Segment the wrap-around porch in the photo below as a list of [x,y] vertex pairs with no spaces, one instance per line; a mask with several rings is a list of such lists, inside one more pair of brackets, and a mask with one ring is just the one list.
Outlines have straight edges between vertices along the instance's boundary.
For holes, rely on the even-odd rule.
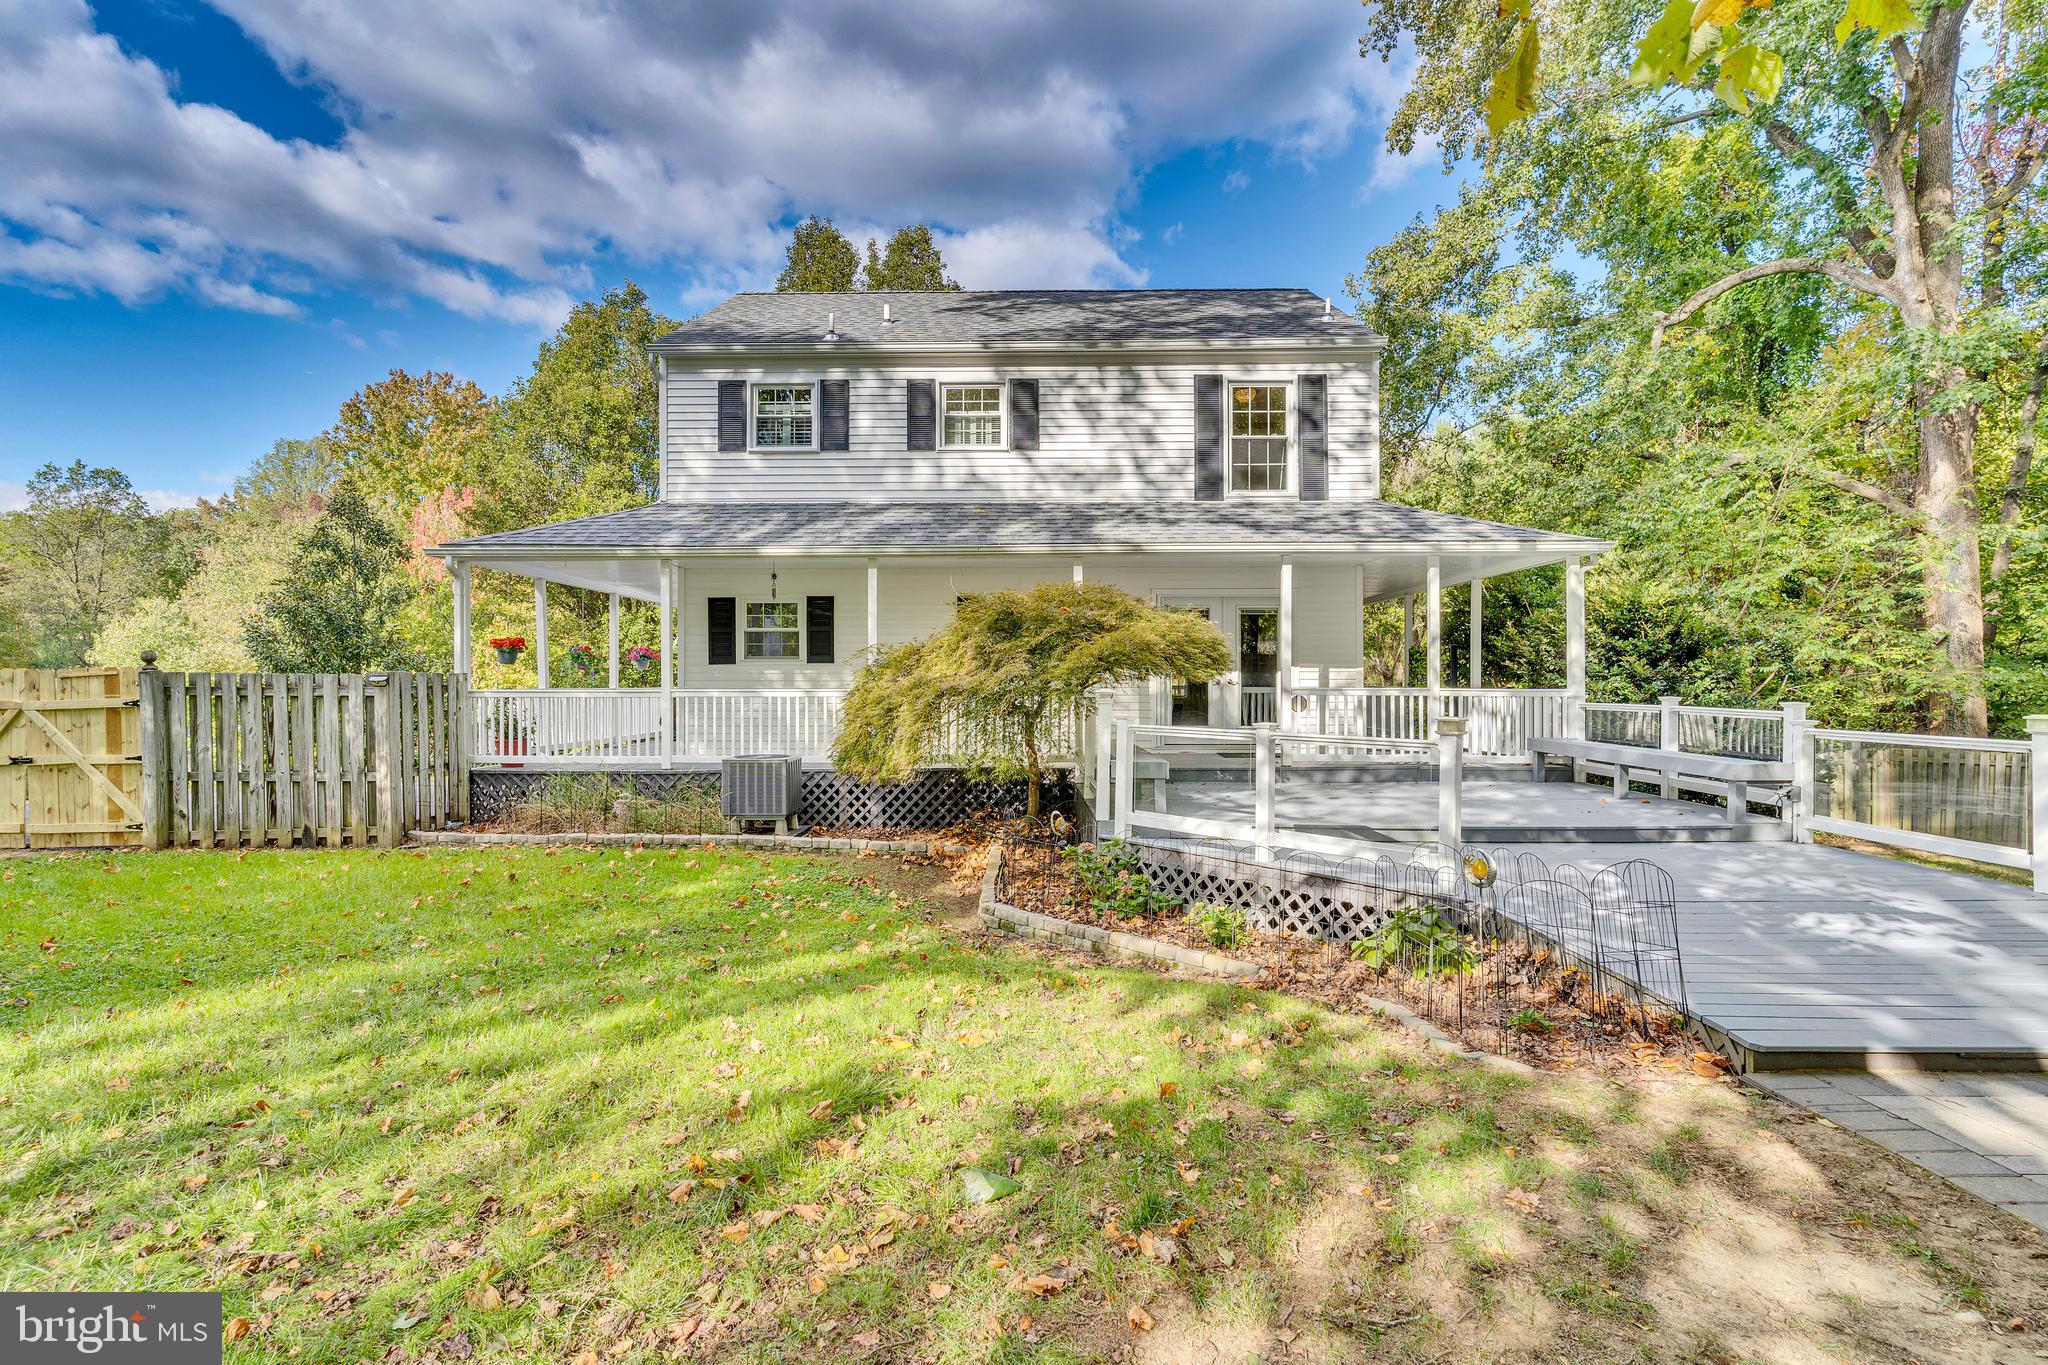
[[[1474,753],[1524,757],[1531,735],[1562,733],[1584,692],[1585,554],[1557,560],[1564,578],[1565,688],[1485,688],[1482,602],[1487,577],[1531,567],[1528,551],[1378,554],[1370,559],[1280,554],[1228,559],[1190,555],[752,558],[650,555],[454,559],[454,654],[459,672],[472,673],[481,654],[472,628],[473,574],[480,567],[530,579],[533,609],[524,636],[533,667],[532,686],[471,688],[472,755],[478,765],[577,768],[689,766],[743,753],[782,752],[822,762],[830,753],[852,676],[872,651],[938,630],[961,594],[1065,579],[1107,582],[1159,603],[1201,613],[1219,626],[1231,651],[1232,668],[1211,684],[1159,679],[1120,689],[1107,701],[1114,718],[1151,724],[1241,728],[1270,723],[1286,734],[1426,739],[1437,716],[1464,717]],[[551,593],[564,587],[602,594],[607,605],[605,639],[567,641],[551,634]],[[1366,607],[1398,601],[1404,638],[1389,677],[1369,678],[1362,643]],[[1470,594],[1464,678],[1447,677],[1443,603],[1452,590]],[[621,645],[621,619],[636,603],[653,610],[657,644],[629,660]],[[969,757],[988,736],[952,735],[935,762]],[[1087,739],[1070,720],[1056,737],[1059,756],[1072,762]],[[575,646],[575,686],[561,686],[564,651]]]

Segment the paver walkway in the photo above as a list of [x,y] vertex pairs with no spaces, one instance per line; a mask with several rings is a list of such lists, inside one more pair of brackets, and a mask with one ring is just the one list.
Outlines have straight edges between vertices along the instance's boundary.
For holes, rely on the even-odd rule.
[[1755,1073],[1748,1082],[1860,1134],[2043,1229],[2048,1231],[2048,1077],[1957,1073]]

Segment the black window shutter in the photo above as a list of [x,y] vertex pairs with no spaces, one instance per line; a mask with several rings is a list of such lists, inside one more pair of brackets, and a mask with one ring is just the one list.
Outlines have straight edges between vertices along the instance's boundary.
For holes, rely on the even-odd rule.
[[707,600],[707,640],[708,662],[713,665],[730,665],[736,663],[736,599],[729,597],[712,597]]
[[1040,381],[1033,379],[1014,379],[1009,382],[1008,393],[1011,446],[1012,450],[1029,451],[1039,449]]
[[1223,433],[1224,429],[1224,383],[1221,375],[1197,375],[1194,380],[1195,432],[1194,469],[1195,499],[1207,501],[1222,500],[1224,493]]
[[720,380],[718,384],[718,449],[722,452],[745,451],[747,442],[746,399],[747,383],[743,380]]
[[906,449],[914,451],[936,451],[935,380],[906,380]]
[[849,381],[843,379],[829,380],[820,383],[819,421],[820,449],[824,451],[846,451],[850,449],[849,432]]
[[1329,496],[1326,377],[1318,374],[1298,376],[1298,405],[1301,500],[1327,500]]
[[807,596],[806,601],[806,662],[831,664],[835,661],[834,640],[835,597],[829,596]]

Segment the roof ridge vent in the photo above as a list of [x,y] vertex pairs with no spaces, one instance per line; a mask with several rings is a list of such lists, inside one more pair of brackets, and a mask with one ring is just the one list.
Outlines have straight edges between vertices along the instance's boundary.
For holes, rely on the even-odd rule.
[[893,324],[895,320],[892,315],[892,307],[891,303],[885,301],[882,305],[882,320],[885,325]]
[[824,341],[835,341],[839,339],[836,329],[836,311],[828,311],[827,327],[823,337]]

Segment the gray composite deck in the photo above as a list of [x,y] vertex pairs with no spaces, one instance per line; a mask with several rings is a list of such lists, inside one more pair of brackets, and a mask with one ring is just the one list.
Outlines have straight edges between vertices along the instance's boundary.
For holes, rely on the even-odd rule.
[[[1670,872],[1677,887],[1680,937],[1689,1002],[1695,1013],[1756,1069],[1919,1067],[2048,1070],[2048,900],[2010,883],[1824,846],[1769,842],[1686,842],[1701,827],[1725,827],[1718,807],[1641,797],[1621,798],[1589,785],[1498,783],[1467,788],[1467,841],[1481,843],[1510,831],[1514,848],[1588,873],[1631,858],[1648,858]],[[1278,793],[1281,823],[1390,830],[1433,825],[1434,787],[1421,782],[1352,786],[1322,784]],[[1207,792],[1175,782],[1168,808],[1215,815],[1236,814],[1240,791],[1249,830],[1249,791],[1226,783]],[[1405,857],[1407,846],[1366,837],[1359,851]]]

